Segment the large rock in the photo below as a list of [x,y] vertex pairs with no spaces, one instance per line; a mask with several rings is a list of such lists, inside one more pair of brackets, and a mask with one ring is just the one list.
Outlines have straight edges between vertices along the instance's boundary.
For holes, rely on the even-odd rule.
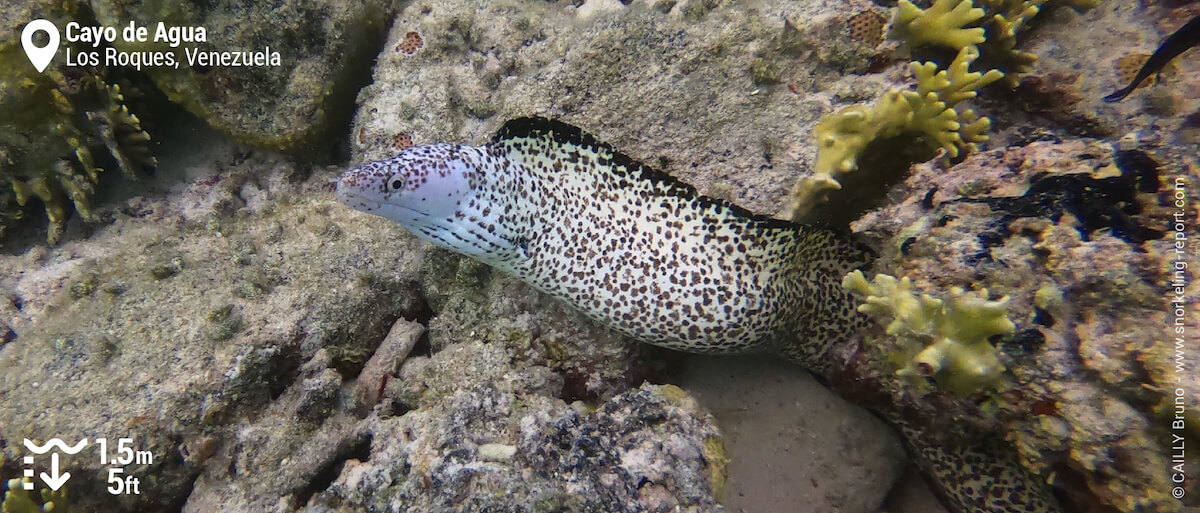
[[729,510],[749,513],[788,511],[796,504],[808,504],[813,511],[872,512],[878,510],[907,461],[900,443],[879,418],[835,395],[794,364],[764,356],[690,356],[685,359],[678,374],[667,379],[692,393],[701,404],[712,411],[721,430],[729,457],[728,482],[721,503]]
[[100,214],[111,223],[90,237],[53,248],[35,246],[20,254],[0,257],[0,285],[8,299],[0,309],[12,334],[0,348],[0,433],[5,459],[14,466],[23,454],[22,439],[134,438],[139,448],[153,452],[154,464],[125,468],[143,480],[145,495],[116,497],[103,492],[106,467],[97,461],[95,445],[63,462],[75,477],[68,485],[78,504],[91,510],[143,507],[166,508],[183,503],[210,448],[222,446],[231,423],[259,411],[296,382],[302,365],[320,351],[331,354],[331,365],[346,376],[353,376],[396,317],[420,317],[426,306],[414,283],[423,248],[398,230],[376,229],[331,200],[322,179],[296,183],[291,165],[266,154],[248,159],[218,154],[218,144],[205,145],[211,152],[198,164],[208,175],[159,198],[135,197]]
[[[1193,361],[1177,357],[1187,344],[1173,329],[1198,330],[1196,319],[1171,301],[1198,297],[1200,286],[1176,272],[1191,257],[1176,250],[1189,228],[1175,223],[1176,199],[1186,204],[1200,203],[1200,191],[1173,184],[1197,182],[1195,155],[1180,155],[1171,148],[1121,148],[1094,140],[1076,139],[1057,143],[1048,141],[978,153],[947,171],[923,164],[895,192],[905,200],[859,219],[853,229],[874,240],[884,250],[876,264],[878,272],[911,278],[915,292],[945,298],[952,287],[986,289],[992,298],[1008,298],[1005,309],[1017,332],[998,347],[1008,372],[989,394],[958,396],[943,390],[905,391],[905,415],[953,431],[953,422],[983,429],[1013,442],[1024,464],[1064,491],[1069,510],[1184,511],[1196,501],[1172,496],[1174,486],[1187,498],[1197,492],[1194,483],[1171,484],[1176,457],[1190,466],[1200,463],[1194,454],[1168,450],[1165,436],[1195,437],[1193,421],[1200,413],[1200,382]],[[885,359],[897,356],[895,343],[883,333],[885,321],[870,333],[866,354]]]
[[[302,180],[277,156],[225,151],[187,155],[199,177],[161,197],[134,198],[98,210],[107,225],[88,238],[0,257],[0,286],[10,301],[0,303],[0,468],[6,478],[18,475],[22,439],[129,437],[156,456],[154,464],[128,467],[154,493],[118,499],[104,492],[105,469],[93,457],[64,460],[77,504],[92,510],[313,510],[383,506],[396,497],[431,507],[462,508],[495,492],[450,496],[462,483],[488,483],[548,506],[594,503],[619,492],[629,506],[717,509],[711,498],[719,461],[708,414],[668,386],[631,390],[657,355],[487,267],[417,241],[394,224],[334,204],[326,186],[335,169]],[[707,1],[469,2],[409,2],[395,19],[372,85],[361,92],[351,142],[355,162],[390,156],[398,144],[450,141],[478,144],[507,118],[535,114],[564,119],[712,194],[768,215],[786,209],[788,191],[815,154],[810,127],[835,104],[869,100],[906,81],[900,64],[866,75],[877,50],[850,38],[847,20],[875,3],[792,1],[771,6]],[[987,285],[1012,295],[1018,324],[1029,327],[1035,315],[1031,285],[1051,281],[1073,301],[1052,311],[1063,339],[1047,338],[1047,360],[1015,367],[1037,379],[1057,404],[1012,402],[1002,424],[968,408],[962,415],[1011,435],[1032,467],[1085,476],[1090,498],[1113,504],[1128,490],[1163,490],[1162,467],[1138,467],[1136,461],[1161,462],[1144,444],[1153,431],[1139,400],[1158,400],[1170,369],[1134,335],[1154,332],[1145,267],[1161,264],[1162,240],[1147,242],[1149,257],[1102,232],[1085,242],[1066,216],[1052,223],[1025,221],[992,248],[997,257],[1030,266],[1031,232],[1047,239],[1041,251],[1067,255],[1041,277],[995,266]],[[155,75],[162,88],[224,131],[281,147],[314,140],[333,103],[351,98],[338,90],[355,17],[371,12],[366,6],[290,6],[268,13],[245,4],[166,14],[216,28],[213,41],[260,41],[307,48],[323,38],[276,39],[277,33],[326,35],[302,68]],[[884,271],[943,279],[937,285],[976,283],[960,248],[972,249],[996,215],[955,203],[963,215],[905,245],[898,230],[930,215],[919,201],[936,180],[942,197],[1024,183],[1036,171],[1108,157],[1072,146],[1043,166],[1044,145],[981,156],[948,174],[928,166],[894,194],[895,204],[857,226],[897,252],[903,247],[929,258],[885,256]],[[811,495],[813,510],[869,511],[895,473],[895,446],[876,422],[844,437],[833,427],[863,418],[862,411],[835,418],[829,395],[779,402],[786,391],[811,389],[810,384],[781,387],[765,408],[829,416],[805,425],[824,434],[767,463],[794,462],[779,474],[813,477],[821,490],[857,490]],[[381,339],[400,316],[427,324],[430,339],[396,372],[397,354]],[[846,445],[873,438],[881,444],[855,453],[855,462],[880,455],[879,467],[814,473],[806,461],[835,462]],[[1050,115],[1033,109],[996,118],[1015,128],[1043,122],[1051,138],[1070,129],[1079,112]],[[1117,134],[1150,118],[1123,104],[1102,112]],[[717,424],[749,441],[771,440],[754,425],[718,411]],[[103,20],[156,14],[98,2],[95,11]],[[1181,102],[1168,127],[1186,137],[1189,103]],[[1082,81],[1098,75],[1109,63],[1081,58]],[[1078,18],[1115,25],[1120,8]],[[1064,37],[1063,48],[1081,48],[1088,39],[1081,30]],[[566,406],[577,398],[599,405],[594,413]],[[715,381],[689,385],[703,401]],[[1015,412],[1024,405],[1042,412],[1031,421]],[[1113,479],[1110,468],[1149,468]],[[1053,45],[1053,33],[1041,32],[1034,44]],[[1126,308],[1127,320],[1114,319],[1108,306]],[[1166,145],[1162,155],[1179,159],[1179,147]],[[286,24],[234,23],[233,17]],[[1094,261],[1113,268],[1093,277]],[[191,147],[210,149],[213,141],[192,140]],[[1060,438],[1062,422],[1080,429]],[[1109,457],[1102,449],[1115,446],[1126,453]],[[1063,341],[1089,340],[1076,349]],[[1055,70],[1034,68],[1050,80]]]
[[563,384],[547,369],[534,367],[522,372],[505,366],[509,358],[492,346],[461,344],[435,355],[412,380],[434,388],[449,379],[460,380],[454,391],[422,400],[422,408],[400,417],[374,419],[367,425],[374,438],[387,440],[366,459],[349,463],[325,492],[317,496],[306,512],[409,508],[426,511],[685,511],[696,512],[723,511],[713,495],[723,482],[726,460],[720,436],[710,416],[677,387],[647,385],[618,394],[593,410],[569,405],[554,397]]
[[[113,45],[124,52],[173,51],[180,66],[144,68],[157,85],[171,99],[221,131],[245,143],[290,150],[308,150],[314,146],[327,147],[330,137],[335,137],[350,119],[355,91],[368,79],[372,55],[377,53],[393,9],[391,0],[373,0],[269,3],[235,0],[183,4],[176,2],[132,2],[97,0],[90,3],[100,25],[125,27],[132,21],[153,31],[158,24],[184,28],[186,35],[194,26],[206,29],[205,43],[184,42],[175,49],[162,42],[131,43],[119,38]],[[279,66],[188,66],[184,53],[185,49],[205,51],[256,52],[268,50],[281,54]]]
[[456,344],[430,357],[413,356],[386,389],[381,408],[361,421],[331,399],[332,411],[320,412],[308,398],[329,395],[311,392],[325,388],[336,398],[339,381],[322,357],[315,358],[304,371],[306,386],[291,389],[263,415],[242,428],[199,478],[183,510],[190,513],[206,512],[415,510],[426,511],[554,511],[560,509],[617,511],[721,511],[714,498],[714,488],[720,486],[726,463],[720,436],[709,415],[677,387],[648,385],[619,394],[592,411],[559,400],[564,380],[547,367],[525,365],[498,344],[470,343]]
[[871,50],[852,42],[844,18],[875,6],[870,2],[783,1],[770,6],[701,0],[617,2],[613,1],[517,3],[423,0],[407,4],[398,15],[375,70],[375,82],[363,90],[351,140],[355,162],[390,156],[397,137],[419,144],[435,142],[483,143],[507,119],[535,114],[565,120],[601,138],[632,157],[669,172],[705,193],[728,199],[759,213],[774,214],[787,207],[786,195],[815,150],[810,140],[811,126],[828,107],[826,92],[832,82],[854,83],[864,79],[843,77],[839,69],[864,69]]

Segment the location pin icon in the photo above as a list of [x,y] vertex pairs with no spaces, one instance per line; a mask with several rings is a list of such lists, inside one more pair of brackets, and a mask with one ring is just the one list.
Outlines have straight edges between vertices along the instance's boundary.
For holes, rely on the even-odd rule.
[[[27,24],[23,30],[22,37],[22,43],[27,56],[38,71],[43,72],[49,64],[57,51],[60,40],[59,32],[53,23],[44,19],[37,19]],[[48,45],[38,48],[33,41],[33,35],[39,31],[45,31],[49,37]]]

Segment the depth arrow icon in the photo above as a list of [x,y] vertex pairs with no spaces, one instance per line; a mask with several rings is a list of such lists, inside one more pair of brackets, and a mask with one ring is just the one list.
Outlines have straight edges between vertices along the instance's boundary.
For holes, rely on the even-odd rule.
[[51,453],[51,475],[44,472],[40,473],[40,477],[51,490],[58,491],[72,475],[68,472],[63,472],[60,476],[59,471],[59,453]]

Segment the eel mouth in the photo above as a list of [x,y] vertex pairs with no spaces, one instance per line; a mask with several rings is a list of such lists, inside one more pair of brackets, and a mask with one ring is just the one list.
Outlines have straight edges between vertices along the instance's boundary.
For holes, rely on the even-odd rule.
[[335,194],[338,201],[357,210],[368,212],[378,211],[383,205],[383,201],[371,198],[352,187],[348,187],[344,181],[339,181],[336,188]]
[[373,197],[360,191],[355,187],[349,187],[343,182],[339,180],[335,194],[339,202],[356,210],[386,217],[402,222],[407,220],[420,221],[433,218],[430,214],[391,203]]

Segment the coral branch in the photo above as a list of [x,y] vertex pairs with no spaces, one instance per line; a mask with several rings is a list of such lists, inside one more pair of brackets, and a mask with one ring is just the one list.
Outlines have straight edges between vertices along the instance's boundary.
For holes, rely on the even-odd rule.
[[955,108],[960,102],[976,97],[977,90],[1005,77],[1001,71],[971,72],[969,67],[979,56],[978,50],[972,46],[961,49],[945,71],[932,62],[910,63],[917,80],[917,91],[889,90],[874,106],[854,105],[823,117],[813,130],[818,146],[812,177],[799,183],[793,191],[793,218],[800,218],[814,206],[820,204],[828,191],[841,189],[837,176],[858,169],[860,158],[870,143],[879,139],[905,136],[912,137],[912,145],[924,146],[931,154],[941,147],[951,157],[975,150],[976,144],[987,140],[988,119],[978,117],[972,109],[958,112]]
[[910,47],[929,45],[945,46],[958,49],[985,42],[985,30],[979,27],[965,28],[969,25],[983,18],[986,14],[983,9],[975,8],[970,0],[936,0],[928,10],[922,10],[908,0],[900,0],[896,17],[889,37],[900,40]]
[[951,289],[945,301],[926,294],[916,295],[910,278],[899,279],[880,273],[869,283],[861,271],[855,271],[844,278],[843,287],[865,298],[857,311],[882,319],[891,319],[885,332],[895,340],[888,358],[898,367],[897,375],[912,379],[918,386],[927,377],[933,377],[944,387],[959,395],[970,395],[995,384],[1005,370],[998,358],[998,351],[988,340],[994,336],[1014,333],[1016,327],[1007,317],[1007,296],[996,301],[987,300],[987,291],[969,292],[959,288]]

